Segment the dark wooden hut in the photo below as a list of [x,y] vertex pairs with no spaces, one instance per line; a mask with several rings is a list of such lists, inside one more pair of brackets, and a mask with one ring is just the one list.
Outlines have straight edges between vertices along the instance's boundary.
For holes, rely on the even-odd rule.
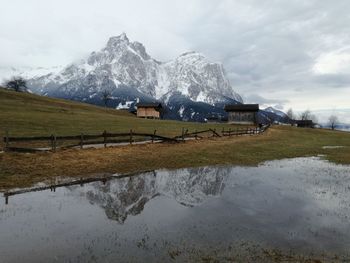
[[251,125],[257,124],[257,114],[259,110],[259,104],[237,104],[233,105],[226,105],[224,109],[228,114],[228,123],[236,124],[240,124]]
[[295,120],[294,122],[297,127],[309,128],[313,128],[315,125],[312,120]]

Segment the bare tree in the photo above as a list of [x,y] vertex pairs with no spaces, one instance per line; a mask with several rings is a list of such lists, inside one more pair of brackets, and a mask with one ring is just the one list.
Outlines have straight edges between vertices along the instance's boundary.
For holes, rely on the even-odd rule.
[[310,120],[311,118],[311,112],[310,110],[306,110],[300,114],[300,119],[303,120]]
[[5,85],[6,88],[14,90],[14,91],[19,92],[27,91],[27,87],[26,80],[24,78],[20,77],[12,77],[12,79],[6,82]]
[[108,103],[111,98],[111,94],[108,90],[104,90],[102,94],[102,99],[104,103],[105,107],[107,107]]
[[294,120],[295,118],[294,113],[292,108],[288,109],[288,110],[286,114],[290,120]]
[[329,123],[331,126],[332,130],[334,130],[336,125],[338,122],[338,117],[335,115],[331,115],[329,118]]

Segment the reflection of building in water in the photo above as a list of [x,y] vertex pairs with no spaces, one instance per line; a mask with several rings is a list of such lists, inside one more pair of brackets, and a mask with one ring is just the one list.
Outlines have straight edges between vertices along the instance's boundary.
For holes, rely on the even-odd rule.
[[141,213],[146,203],[150,200],[159,195],[165,195],[173,198],[179,203],[186,206],[193,206],[201,204],[207,197],[220,195],[224,187],[224,179],[227,175],[229,171],[222,168],[193,168],[189,169],[184,169],[173,171],[159,171],[152,173],[147,173],[135,176],[108,181],[104,184],[98,182],[89,184],[82,188],[75,188],[76,191],[83,192],[91,203],[101,206],[105,211],[108,218],[123,223],[126,219],[128,215],[136,215]]

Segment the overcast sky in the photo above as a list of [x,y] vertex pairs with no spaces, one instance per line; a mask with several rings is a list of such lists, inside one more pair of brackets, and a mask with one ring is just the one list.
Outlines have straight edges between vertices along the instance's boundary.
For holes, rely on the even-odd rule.
[[114,36],[125,32],[132,41],[138,41],[144,44],[149,54],[154,58],[161,61],[172,59],[184,52],[191,50],[201,52],[213,61],[222,62],[233,87],[246,101],[269,105],[286,110],[292,106],[297,112],[308,108],[318,114],[323,121],[332,112],[337,113],[342,121],[350,122],[350,0],[309,0],[278,1],[246,0],[242,1],[228,0],[168,0],[126,1],[114,0],[0,0],[1,7],[0,26],[0,78],[6,77],[4,72],[11,67],[48,67],[67,64],[103,47],[110,36]]

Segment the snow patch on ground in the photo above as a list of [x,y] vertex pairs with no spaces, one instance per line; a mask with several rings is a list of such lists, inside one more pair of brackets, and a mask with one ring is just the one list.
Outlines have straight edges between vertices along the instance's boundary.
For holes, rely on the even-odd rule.
[[324,146],[321,148],[326,149],[334,149],[343,148],[346,146]]
[[118,104],[116,108],[117,110],[124,109],[129,109],[134,102],[135,101],[125,101],[127,102],[122,102]]

